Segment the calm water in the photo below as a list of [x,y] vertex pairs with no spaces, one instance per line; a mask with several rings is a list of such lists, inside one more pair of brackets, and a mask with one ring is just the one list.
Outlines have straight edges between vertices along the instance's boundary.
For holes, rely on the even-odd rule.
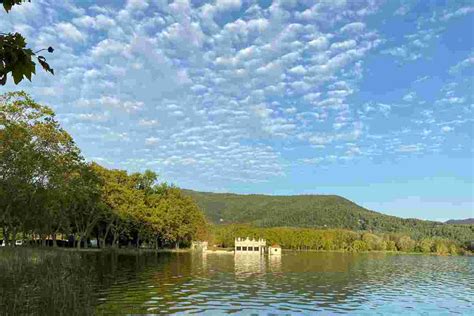
[[[39,251],[39,256],[34,252],[28,254],[37,258],[29,263],[14,268],[18,277],[0,276],[0,301],[3,313],[58,314],[90,314],[185,314],[192,313],[213,315],[226,313],[267,315],[348,313],[353,314],[474,314],[474,257],[445,257],[414,255],[321,253],[284,253],[281,257],[239,256],[220,254],[199,255],[190,253],[170,254],[149,254],[133,255],[98,253],[72,253],[60,251],[60,258],[55,258],[58,252]],[[40,281],[34,275],[51,268],[53,261],[56,272]],[[0,261],[0,272],[8,264],[9,260]],[[51,262],[40,266],[46,253]],[[46,298],[52,294],[58,299]],[[62,275],[61,270],[69,271]]]

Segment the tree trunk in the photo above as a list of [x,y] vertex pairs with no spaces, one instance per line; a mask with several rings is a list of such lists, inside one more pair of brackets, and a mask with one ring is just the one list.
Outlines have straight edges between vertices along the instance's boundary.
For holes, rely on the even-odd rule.
[[13,228],[12,235],[12,246],[16,247],[16,242],[17,228],[15,228],[17,227]]
[[79,235],[79,236],[76,241],[77,242],[77,246],[76,244],[77,249],[80,249],[81,247],[82,236]]
[[[104,249],[107,245],[106,244],[106,241],[110,231],[113,224],[111,223],[106,226],[106,228],[105,233],[103,237],[103,241]],[[113,247],[113,244],[112,245]]]
[[117,243],[119,235],[120,234],[114,233],[113,232],[113,236],[112,247],[114,248],[118,248],[118,244]]
[[96,236],[97,244],[97,248],[102,248],[100,237],[100,232],[98,228]]
[[140,237],[138,233],[137,235],[136,248],[139,249],[139,248],[140,242],[139,244],[140,240]]
[[87,249],[88,247],[88,239],[86,236],[84,239],[84,248]]
[[175,246],[176,250],[179,250],[179,241],[176,241]]
[[3,245],[6,246],[7,246],[8,236],[8,230],[5,226],[1,229],[3,230]]
[[53,249],[54,248],[58,247],[57,246],[57,238],[56,233],[52,233],[51,237],[52,236]]

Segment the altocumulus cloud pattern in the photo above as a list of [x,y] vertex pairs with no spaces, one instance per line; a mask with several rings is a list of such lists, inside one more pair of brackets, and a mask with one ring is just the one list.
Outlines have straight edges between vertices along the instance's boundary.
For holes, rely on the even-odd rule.
[[[472,73],[474,62],[473,41],[467,30],[473,26],[474,7],[469,2],[455,1],[441,7],[433,6],[424,1],[247,1],[243,0],[191,1],[132,0],[126,1],[58,1],[34,0],[0,16],[0,29],[23,32],[32,47],[55,47],[56,53],[48,59],[57,72],[54,77],[40,73],[33,82],[20,85],[41,102],[51,105],[58,114],[58,119],[75,138],[87,157],[103,164],[133,170],[150,168],[158,171],[164,179],[175,179],[180,185],[202,189],[244,191],[260,183],[314,181],[306,176],[324,169],[330,179],[332,169],[362,161],[360,170],[369,172],[374,165],[434,156],[458,156],[468,169],[472,148]],[[315,188],[295,185],[298,192]],[[345,174],[349,179],[359,177],[346,170]],[[273,188],[263,186],[262,192]]]

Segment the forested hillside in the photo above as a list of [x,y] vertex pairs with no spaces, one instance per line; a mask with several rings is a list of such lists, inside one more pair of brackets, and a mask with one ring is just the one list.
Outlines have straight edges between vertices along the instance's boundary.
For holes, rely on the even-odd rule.
[[446,221],[446,224],[455,224],[470,225],[474,225],[474,218],[468,218],[466,219],[454,220],[450,220]]
[[309,195],[289,196],[243,195],[223,193],[211,193],[186,190],[184,192],[194,198],[197,203],[204,211],[209,221],[220,224],[244,223],[259,227],[291,227],[342,228],[360,231],[368,231],[394,233],[405,233],[416,239],[428,237],[442,237],[464,242],[474,240],[474,225],[450,225],[437,222],[414,219],[404,219],[368,210],[342,197],[333,195]]

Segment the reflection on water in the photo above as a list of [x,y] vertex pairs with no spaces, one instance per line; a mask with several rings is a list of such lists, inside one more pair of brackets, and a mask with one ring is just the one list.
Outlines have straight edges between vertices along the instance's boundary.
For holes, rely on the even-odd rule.
[[253,277],[257,275],[265,274],[266,270],[266,257],[258,253],[241,253],[237,252],[234,257],[234,269],[236,277]]
[[273,273],[281,272],[281,255],[273,255],[268,257],[269,265],[269,271],[271,271]]
[[[87,266],[88,276],[83,278],[72,277],[79,289],[90,288],[88,299],[80,297],[86,303],[95,302],[95,314],[186,314],[190,313],[207,314],[237,313],[244,314],[312,314],[316,312],[362,314],[372,313],[393,314],[423,313],[427,314],[472,313],[474,298],[474,257],[444,257],[413,255],[321,253],[285,253],[281,256],[210,254],[191,253],[126,255],[120,254],[95,253],[81,254],[81,272]],[[10,299],[24,295],[27,291],[20,292],[18,288],[34,288],[34,277],[29,273],[39,273],[23,266],[22,287],[17,281],[14,285],[6,278],[0,279],[0,294],[8,292]],[[34,305],[28,310],[38,310],[38,314],[55,314],[51,307],[31,297],[23,303]],[[74,304],[76,314],[90,314],[91,310],[77,310],[78,304]],[[0,302],[5,311],[9,304],[0,297]],[[46,282],[42,291],[48,293]],[[70,254],[61,252],[62,257]],[[73,268],[67,273],[75,273]],[[34,297],[36,292],[30,291]]]

